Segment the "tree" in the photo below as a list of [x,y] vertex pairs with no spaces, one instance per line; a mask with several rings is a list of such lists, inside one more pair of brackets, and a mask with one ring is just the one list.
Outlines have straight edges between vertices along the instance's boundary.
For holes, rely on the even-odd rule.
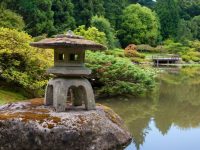
[[186,0],[178,0],[178,4],[180,8],[180,14],[181,18],[185,18],[183,19],[188,20],[196,16],[200,15],[200,0],[188,0],[190,1]]
[[154,0],[139,0],[138,3],[142,5],[150,8],[154,8],[156,3]]
[[118,37],[123,47],[125,47],[129,44],[148,44],[155,45],[159,37],[160,32],[159,31],[159,22],[156,16],[156,13],[152,12],[151,9],[148,8],[140,5],[141,4],[133,4],[129,6],[123,11],[122,19],[122,23],[120,24],[120,28],[118,31]]
[[95,27],[100,31],[105,33],[107,41],[108,41],[108,47],[112,49],[113,48],[115,47],[116,43],[115,31],[114,30],[111,26],[109,21],[103,17],[94,16],[91,21],[91,26]]
[[178,25],[179,21],[179,9],[177,3],[176,4],[175,0],[157,0],[156,7],[156,11],[159,17],[161,26],[161,34],[164,39],[170,38],[171,37],[175,37],[176,35]]
[[34,48],[29,45],[32,40],[32,38],[27,34],[23,32],[19,32],[13,29],[4,28],[0,28],[0,63],[1,68],[2,72],[0,75],[0,78],[2,78],[6,81],[10,83],[14,84],[23,88],[30,94],[33,96],[40,96],[44,93],[44,89],[49,78],[46,74],[46,69],[50,66],[52,65],[53,59],[53,52],[52,52],[48,50],[43,50]]
[[76,25],[78,26],[82,25],[86,25],[86,27],[89,27],[90,25],[90,21],[92,17],[93,16],[97,15],[99,16],[104,15],[104,10],[105,12],[103,5],[103,0],[76,0],[78,1],[73,1],[74,7],[74,17],[76,21]]
[[11,29],[15,29],[22,30],[25,26],[23,19],[21,16],[7,9],[1,8],[0,6],[0,27],[10,28]]
[[51,10],[52,4],[52,0],[26,0],[28,1],[20,0],[9,0],[7,4],[7,8],[9,8],[18,13],[22,16],[24,20],[26,25],[25,30],[30,34],[33,36],[36,36],[46,33],[50,35],[54,33],[55,31],[53,24],[53,11]]
[[75,21],[73,17],[73,9],[74,7],[71,1],[72,0],[53,0],[52,5],[52,10],[54,13],[54,25],[56,29],[57,34],[70,29],[74,29],[75,27]]
[[192,40],[193,36],[191,32],[190,26],[190,22],[188,21],[183,20],[185,19],[181,19],[178,25],[177,36],[178,37],[176,37],[178,41],[183,42],[186,40]]
[[121,16],[123,10],[128,4],[127,0],[114,0],[116,1],[110,0],[104,0],[105,15],[105,19],[106,17],[110,22],[113,27],[118,28],[118,26],[120,23],[119,16]]
[[191,29],[193,36],[193,38],[196,39],[200,40],[200,14],[199,16],[195,16],[194,19],[193,17],[190,23],[191,23],[190,27],[191,25]]
[[90,28],[86,29],[85,25],[81,25],[83,26],[80,26],[74,30],[74,33],[78,35],[82,36],[86,39],[91,40],[104,45],[107,45],[107,41],[106,36],[104,32],[100,32],[97,28],[93,27],[88,27]]
[[129,0],[129,3],[138,3],[142,5],[150,8],[154,8],[156,3],[154,0]]

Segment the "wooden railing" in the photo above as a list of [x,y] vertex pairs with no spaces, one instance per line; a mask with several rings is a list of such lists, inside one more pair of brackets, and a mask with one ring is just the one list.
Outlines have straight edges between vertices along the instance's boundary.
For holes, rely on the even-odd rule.
[[178,55],[155,55],[151,57],[153,58],[151,59],[156,60],[176,60],[174,61],[178,60],[176,61],[180,60],[180,56]]

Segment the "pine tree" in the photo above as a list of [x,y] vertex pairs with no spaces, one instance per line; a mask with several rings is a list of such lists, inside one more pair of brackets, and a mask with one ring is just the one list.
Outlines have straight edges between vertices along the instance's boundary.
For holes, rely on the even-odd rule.
[[177,36],[176,35],[176,33],[179,21],[180,20],[179,15],[179,9],[177,3],[176,4],[175,0],[157,0],[156,9],[156,11],[160,20],[161,28],[161,34],[164,39]]
[[73,17],[73,9],[74,7],[71,1],[72,0],[53,0],[52,9],[52,10],[54,13],[54,25],[56,29],[56,33],[60,33],[70,29],[74,29],[75,27],[75,21]]
[[123,9],[128,5],[128,1],[126,0],[114,0],[116,1],[110,0],[104,0],[105,15],[105,19],[106,18],[110,21],[111,25],[117,28],[120,23],[119,16],[123,15],[122,14]]
[[103,17],[104,13],[104,6],[103,8],[104,1],[102,0],[77,0],[73,2],[74,6],[74,17],[76,21],[76,24],[77,26],[82,25],[86,25],[86,27],[89,27],[90,25],[90,21],[92,17],[92,16],[99,15],[99,16],[102,15]]
[[184,42],[186,40],[192,40],[193,36],[190,28],[190,24],[189,21],[185,21],[184,19],[181,19],[179,22],[178,26],[177,35],[176,39],[181,42]]
[[6,8],[10,9],[15,12],[23,16],[26,26],[25,27],[26,32],[27,32],[33,36],[37,36],[46,33],[50,35],[54,33],[55,30],[53,24],[53,11],[51,11],[52,4],[52,0],[7,0],[3,0],[7,3],[5,4]]
[[181,18],[184,18],[185,20],[189,20],[194,17],[200,15],[200,0],[178,0],[178,4],[180,8],[180,14]]

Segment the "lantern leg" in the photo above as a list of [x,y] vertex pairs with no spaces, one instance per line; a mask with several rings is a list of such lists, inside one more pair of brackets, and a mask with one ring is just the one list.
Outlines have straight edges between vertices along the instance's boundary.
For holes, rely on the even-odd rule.
[[73,106],[82,106],[83,97],[82,90],[81,91],[80,87],[76,88],[74,88],[73,91]]
[[44,105],[49,106],[49,105],[53,105],[53,85],[49,84],[46,86],[45,94],[44,103]]
[[94,110],[96,106],[95,104],[95,100],[93,91],[92,87],[90,83],[86,78],[85,81],[85,86],[81,88],[84,88],[82,89],[83,93],[83,97],[85,104],[86,110]]
[[62,83],[56,82],[55,83],[54,87],[55,86],[53,94],[54,94],[53,98],[54,97],[53,105],[56,109],[57,112],[64,112],[66,108],[67,95],[69,88],[64,86]]

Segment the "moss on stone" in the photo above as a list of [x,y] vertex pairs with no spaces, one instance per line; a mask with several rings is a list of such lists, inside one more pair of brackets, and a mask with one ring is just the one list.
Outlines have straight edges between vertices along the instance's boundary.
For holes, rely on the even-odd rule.
[[100,105],[103,109],[106,115],[106,117],[110,119],[113,123],[118,125],[119,127],[124,128],[125,128],[125,125],[124,127],[123,122],[117,114],[115,113],[114,112],[110,107],[102,105]]
[[[53,116],[51,116],[51,115],[47,113],[43,113],[29,112],[17,112],[15,113],[1,113],[0,116],[0,120],[18,119],[22,119],[23,122],[34,121],[38,121],[40,123],[52,121],[52,123],[58,124],[61,123],[61,118]],[[51,123],[49,123],[48,126],[48,128],[52,128]]]
[[36,99],[31,99],[30,101],[30,105],[33,107],[44,105],[44,99],[42,98],[34,98]]

